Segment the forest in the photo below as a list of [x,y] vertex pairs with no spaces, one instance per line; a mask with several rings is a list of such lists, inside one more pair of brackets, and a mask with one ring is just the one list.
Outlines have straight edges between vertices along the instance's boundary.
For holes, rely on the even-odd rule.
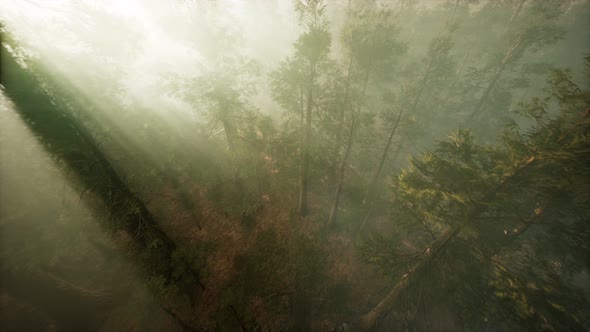
[[0,2],[0,331],[590,331],[590,0],[9,0]]

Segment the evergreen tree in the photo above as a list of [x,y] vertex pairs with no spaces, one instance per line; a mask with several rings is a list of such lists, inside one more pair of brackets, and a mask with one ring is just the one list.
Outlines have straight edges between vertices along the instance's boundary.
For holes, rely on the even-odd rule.
[[[398,40],[399,29],[391,8],[373,3],[355,3],[349,8],[347,24],[343,27],[342,42],[345,53],[349,56],[347,68],[346,82],[343,105],[338,114],[336,125],[335,146],[332,153],[333,157],[332,165],[338,165],[336,189],[328,220],[328,225],[332,223],[336,217],[344,182],[344,174],[355,139],[355,130],[370,124],[370,120],[376,112],[366,107],[373,104],[367,101],[368,84],[373,83],[372,90],[381,91],[391,80],[391,76],[398,59],[406,52],[406,45]],[[339,159],[342,133],[345,123],[347,109],[349,113],[349,128],[343,156]]]
[[[578,329],[584,326],[584,306],[572,305],[584,300],[566,285],[568,276],[580,270],[579,263],[586,257],[588,203],[588,184],[582,180],[590,175],[588,156],[590,127],[587,94],[571,82],[571,78],[557,70],[550,80],[548,89],[558,101],[559,113],[553,117],[547,115],[550,103],[540,105],[538,99],[522,106],[524,112],[538,118],[537,125],[522,133],[516,125],[509,128],[500,146],[478,146],[469,131],[459,131],[449,136],[450,140],[439,143],[436,149],[411,160],[411,166],[400,174],[395,184],[392,219],[399,225],[404,225],[397,238],[413,238],[411,248],[426,248],[409,253],[395,241],[384,245],[391,254],[383,254],[383,241],[377,241],[365,247],[366,257],[389,271],[404,274],[384,299],[372,310],[361,318],[360,327],[370,329],[379,317],[399,303],[400,295],[431,276],[426,275],[433,265],[445,265],[455,273],[444,273],[439,281],[442,292],[458,289],[451,299],[444,299],[469,324],[485,324],[471,320],[467,298],[476,299],[479,294],[495,294],[487,300],[497,299],[497,304],[488,304],[485,316],[491,321],[499,321],[503,305],[510,304],[518,314],[510,320],[534,329]],[[585,248],[570,258],[559,254],[569,246]],[[556,271],[551,264],[561,267],[567,264],[569,271]],[[547,243],[558,245],[550,250]]]
[[[288,59],[279,70],[274,79],[275,96],[280,98],[280,103],[284,104],[288,99],[297,100],[298,95],[300,99],[301,110],[300,133],[301,137],[299,150],[300,154],[298,211],[301,216],[305,216],[308,212],[308,201],[311,144],[312,126],[312,117],[316,102],[317,95],[321,90],[319,86],[322,69],[328,62],[328,56],[331,42],[331,38],[328,28],[328,23],[325,17],[326,5],[320,0],[305,0],[296,2],[296,10],[299,16],[300,24],[304,30],[295,43],[295,53],[292,59]],[[296,87],[289,96],[280,88]],[[295,70],[291,69],[293,65],[297,65]]]

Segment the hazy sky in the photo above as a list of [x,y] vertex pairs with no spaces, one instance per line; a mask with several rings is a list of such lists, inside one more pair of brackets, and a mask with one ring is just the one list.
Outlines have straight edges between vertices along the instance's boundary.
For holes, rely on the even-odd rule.
[[[278,0],[251,1],[229,0],[207,1],[83,0],[19,1],[0,1],[0,17],[25,46],[30,47],[41,60],[76,85],[85,89],[90,88],[92,79],[104,80],[106,74],[118,81],[122,89],[120,96],[122,102],[138,103],[144,107],[161,110],[188,110],[189,106],[170,95],[161,92],[161,78],[171,74],[194,76],[210,67],[224,53],[235,54],[237,48],[241,54],[255,59],[267,68],[271,68],[291,52],[293,42],[298,34],[297,21],[290,1]],[[223,40],[224,36],[232,37],[227,42]],[[96,91],[89,90],[90,95]]]

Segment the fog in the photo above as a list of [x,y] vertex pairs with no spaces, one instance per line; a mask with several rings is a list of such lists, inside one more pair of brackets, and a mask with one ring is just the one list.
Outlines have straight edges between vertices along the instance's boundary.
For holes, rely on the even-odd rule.
[[376,331],[585,330],[589,325],[590,159],[590,0],[252,0],[139,1],[10,0],[0,2],[1,55],[0,82],[0,326],[5,330],[88,331]]

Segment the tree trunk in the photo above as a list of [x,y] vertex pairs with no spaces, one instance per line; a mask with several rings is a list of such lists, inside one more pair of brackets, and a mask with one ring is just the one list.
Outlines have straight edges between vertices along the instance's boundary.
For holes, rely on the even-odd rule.
[[404,109],[404,105],[403,103],[399,112],[394,125],[391,130],[388,140],[377,168],[374,175],[371,180],[370,184],[364,199],[363,204],[372,199],[370,197],[372,192],[372,188],[375,184],[379,177],[382,171],[387,155],[392,143],[395,134],[399,125]]
[[[331,225],[335,218],[337,214],[338,207],[344,179],[344,171],[348,162],[350,151],[354,141],[354,133],[356,118],[353,107],[351,107],[351,115],[352,121],[349,134],[346,151],[344,156],[339,170],[337,188],[335,193],[335,197],[332,205],[331,210],[327,224]],[[363,86],[361,95],[359,99],[359,104],[357,114],[361,115],[362,103],[366,94],[366,92],[370,76],[371,68],[367,68],[363,82]]]
[[527,0],[521,0],[518,5],[509,22],[509,25],[507,26],[511,27],[516,19],[517,19],[524,5]]
[[535,157],[531,157],[518,169],[511,175],[473,204],[468,213],[465,221],[454,226],[444,232],[439,236],[423,251],[423,255],[417,262],[412,265],[388,293],[379,304],[366,314],[361,317],[358,322],[359,328],[364,331],[370,330],[376,324],[377,320],[395,304],[402,293],[414,279],[418,278],[424,270],[434,258],[441,254],[450,241],[473,219],[485,211],[489,203],[505,190],[507,186],[522,176],[538,161]]
[[[15,55],[6,49],[1,50],[2,82],[6,96],[15,103],[17,111],[27,125],[39,138],[48,152],[62,161],[79,184],[94,194],[93,206],[96,212],[101,213],[106,209],[110,218],[104,221],[106,228],[122,234],[130,240],[131,256],[148,276],[163,280],[166,285],[178,285],[193,300],[194,287],[204,288],[196,273],[186,261],[173,258],[177,246],[162,230],[144,204],[126,185],[100,150],[89,132],[70,116],[67,110],[58,106],[43,88],[34,74],[20,66],[15,59]],[[9,41],[6,35],[2,34],[5,44]]]
[[336,217],[340,198],[343,185],[345,169],[348,162],[348,158],[353,144],[353,140],[355,124],[355,117],[352,113],[352,122],[350,127],[348,143],[347,144],[346,151],[339,169],[338,176],[338,181],[333,203],[331,209],[329,218],[327,223],[329,227],[332,224]]
[[305,122],[302,144],[303,149],[301,157],[301,161],[299,179],[299,200],[298,209],[300,216],[305,216],[308,212],[308,204],[307,200],[308,192],[309,165],[310,153],[310,145],[312,121],[313,97],[313,84],[315,80],[315,65],[313,65],[310,77],[310,81],[308,86]]
[[497,70],[481,98],[479,100],[475,107],[473,112],[469,115],[466,121],[466,124],[469,124],[476,120],[477,118],[484,109],[484,107],[497,83],[501,77],[507,65],[514,56],[519,49],[520,49],[523,35],[517,39],[517,40],[510,48],[506,53],[504,57],[500,63]]
[[228,150],[234,150],[235,146],[235,143],[236,131],[231,122],[227,119],[223,119],[222,122],[228,146]]
[[[437,54],[433,54],[430,59],[429,64],[425,73],[423,77],[420,81],[419,87],[417,91],[416,95],[409,110],[410,115],[414,112],[418,105],[422,94],[430,76],[436,55]],[[401,149],[402,142],[400,141],[394,154],[393,161],[394,162],[396,161]]]
[[422,79],[415,97],[411,107],[410,109],[410,113],[413,113],[417,107],[419,103],[422,94],[430,76],[436,55],[437,54],[433,54],[430,59],[429,64],[425,73]]
[[542,217],[545,208],[539,207],[534,210],[532,215],[527,219],[521,222],[517,225],[510,231],[505,231],[505,237],[510,238],[519,236],[526,232],[529,228],[531,226],[539,221]]
[[399,297],[409,285],[429,264],[435,257],[439,255],[449,242],[459,231],[461,227],[455,227],[446,231],[435,240],[432,245],[426,248],[423,253],[423,257],[410,268],[406,272],[388,293],[379,304],[366,314],[359,319],[358,326],[363,331],[367,331],[373,328],[380,317],[394,305]]
[[442,110],[446,110],[448,108],[448,104],[449,100],[451,97],[451,93],[452,91],[456,86],[460,79],[460,77],[467,63],[467,60],[471,51],[470,47],[465,54],[461,62],[461,65],[455,74],[453,82],[448,86],[448,91],[444,99],[439,105],[443,105],[439,108]]
[[345,93],[343,102],[343,106],[341,110],[338,115],[339,115],[336,132],[334,146],[332,152],[331,165],[330,167],[334,178],[338,173],[337,169],[339,152],[340,152],[340,142],[342,138],[342,133],[344,126],[344,115],[347,108],[348,108],[350,84],[351,72],[353,60],[352,53],[349,60],[346,82],[345,87]]

